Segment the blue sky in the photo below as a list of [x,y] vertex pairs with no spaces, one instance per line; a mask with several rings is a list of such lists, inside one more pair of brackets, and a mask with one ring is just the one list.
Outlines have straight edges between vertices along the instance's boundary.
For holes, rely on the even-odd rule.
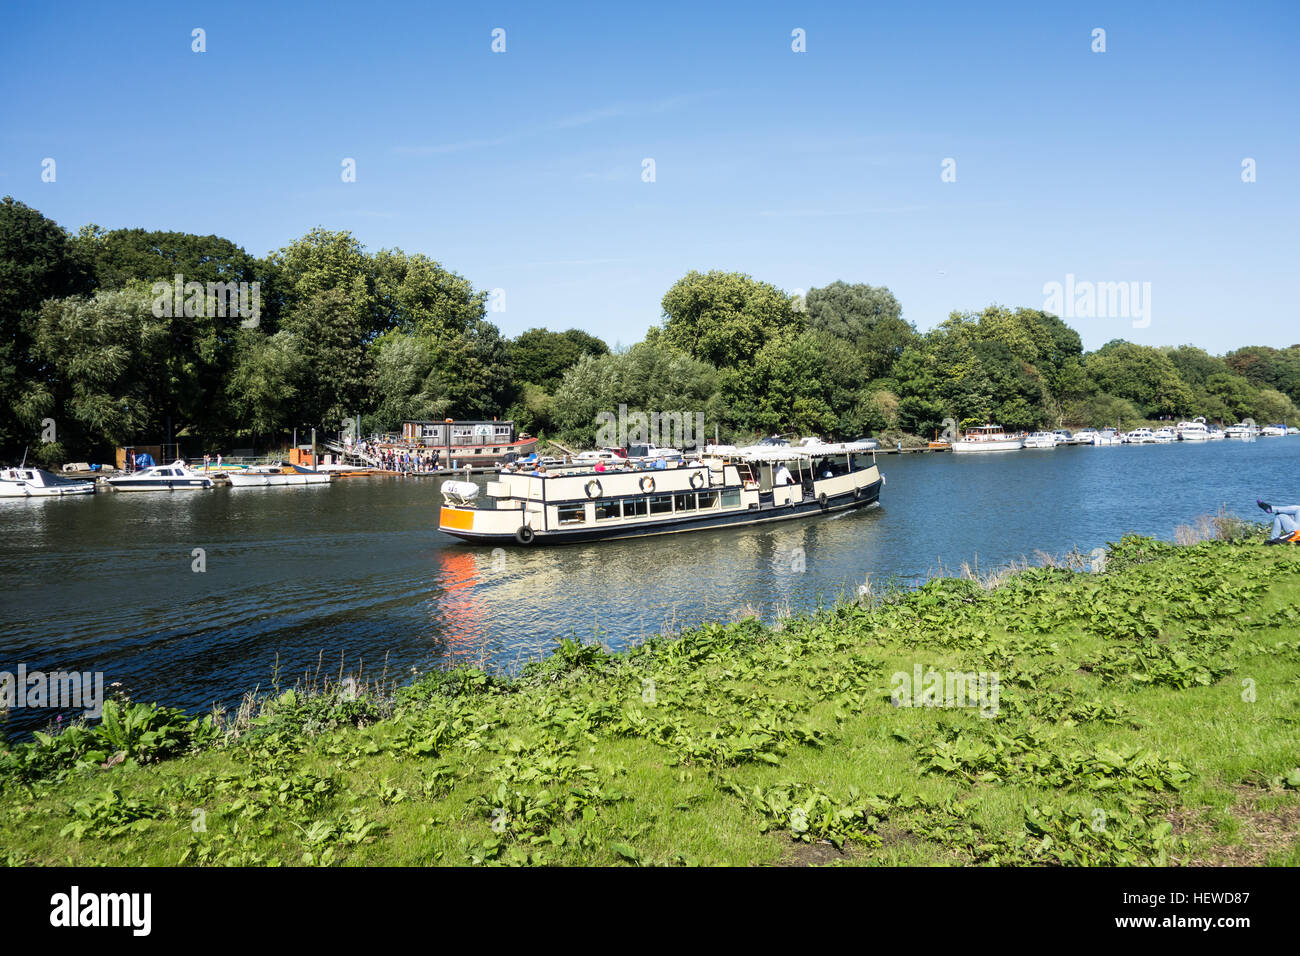
[[[367,247],[425,252],[485,289],[505,289],[505,311],[489,316],[510,336],[532,326],[577,327],[628,345],[659,320],[662,293],[687,270],[740,270],[792,291],[840,280],[889,286],[919,329],[991,303],[1043,307],[1046,282],[1150,282],[1149,326],[1121,317],[1069,318],[1091,349],[1116,336],[1151,344],[1196,344],[1218,353],[1242,345],[1300,342],[1296,289],[1300,193],[1300,3],[1177,3],[877,4],[672,4],[205,3],[8,5],[0,16],[0,194],[11,194],[73,230],[85,223],[221,234],[260,256],[318,225],[352,230]],[[356,183],[341,181],[342,159],[356,159]],[[506,53],[491,52],[493,28],[506,30]],[[43,158],[56,159],[56,182],[41,182]],[[191,51],[193,28],[206,30],[206,53]],[[1242,183],[1241,162],[1255,159],[1257,182]],[[806,53],[791,51],[793,29],[806,30]],[[956,182],[940,181],[944,159],[955,159]],[[1106,52],[1092,52],[1094,28],[1106,30]],[[642,181],[643,159],[655,160],[655,182]]]

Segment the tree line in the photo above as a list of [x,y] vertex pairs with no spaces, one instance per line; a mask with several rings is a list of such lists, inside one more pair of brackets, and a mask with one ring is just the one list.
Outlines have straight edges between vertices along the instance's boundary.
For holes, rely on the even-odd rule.
[[[955,313],[929,333],[918,333],[888,288],[836,282],[798,297],[742,273],[690,272],[663,295],[663,320],[638,343],[618,349],[580,330],[529,329],[511,340],[489,319],[488,294],[428,257],[391,248],[369,253],[350,232],[317,228],[262,258],[219,236],[86,226],[73,233],[9,196],[0,205],[0,456],[11,460],[28,448],[41,464],[107,456],[113,446],[177,439],[190,454],[247,446],[281,449],[294,429],[336,432],[347,417],[361,415],[363,432],[392,431],[407,419],[512,417],[526,431],[583,446],[593,442],[599,413],[618,409],[703,413],[725,440],[779,432],[846,438],[933,434],[948,417],[965,425],[992,421],[1013,428],[1125,424],[1202,414],[1212,421],[1296,421],[1300,392],[1300,347],[1251,346],[1217,357],[1191,346],[1157,348],[1116,340],[1085,354],[1078,334],[1055,316],[1035,309],[990,306],[981,312]],[[257,316],[240,314],[219,290],[256,282]],[[171,289],[178,274],[187,285],[174,298]]]

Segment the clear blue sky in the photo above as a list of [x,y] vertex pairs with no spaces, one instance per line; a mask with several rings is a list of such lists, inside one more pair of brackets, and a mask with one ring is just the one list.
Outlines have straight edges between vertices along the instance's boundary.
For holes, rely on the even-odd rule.
[[[1243,344],[1300,342],[1297,253],[1300,220],[1300,3],[1180,3],[872,4],[477,4],[313,2],[6,4],[0,19],[0,194],[11,194],[73,230],[85,223],[221,234],[260,256],[318,225],[352,230],[367,247],[425,252],[485,289],[506,289],[506,311],[491,316],[509,336],[533,326],[576,327],[628,345],[659,320],[662,293],[687,270],[741,270],[792,291],[842,279],[889,286],[919,329],[991,303],[1042,307],[1045,282],[1077,280],[1151,282],[1150,327],[1119,318],[1070,319],[1091,349],[1116,336],[1151,344],[1195,343],[1218,353]],[[491,30],[505,28],[507,53],[491,53]],[[1240,181],[1244,157],[1257,160],[1257,183]],[[193,27],[206,29],[207,53],[191,52]],[[357,182],[340,181],[343,158],[356,159]],[[941,183],[941,162],[956,159],[957,182]],[[807,53],[791,52],[793,28],[806,30]],[[57,181],[41,182],[43,158],[56,159]],[[1092,30],[1106,29],[1106,53],[1092,53]],[[642,159],[655,159],[656,182],[642,182]]]

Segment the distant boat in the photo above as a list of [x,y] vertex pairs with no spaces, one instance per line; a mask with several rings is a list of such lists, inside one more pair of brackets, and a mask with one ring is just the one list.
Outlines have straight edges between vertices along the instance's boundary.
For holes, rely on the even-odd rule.
[[969,429],[952,447],[954,453],[988,452],[1018,450],[1023,447],[1023,442],[1020,438],[1007,435],[1002,426],[990,424]]
[[1204,418],[1198,417],[1190,421],[1178,423],[1178,437],[1184,441],[1204,441],[1209,440],[1210,435]]
[[1259,433],[1261,437],[1285,437],[1287,434],[1287,427],[1283,424],[1271,424],[1262,428]]
[[1101,431],[1094,434],[1092,442],[1094,446],[1102,446],[1119,445],[1124,442],[1124,437],[1116,429],[1106,428]]
[[74,495],[94,494],[95,486],[91,481],[67,479],[38,468],[22,466],[0,470],[0,497],[8,498],[55,497]]
[[1133,444],[1156,443],[1156,438],[1154,433],[1150,428],[1140,427],[1131,431],[1124,436],[1123,441],[1126,443]]
[[116,491],[175,491],[212,489],[214,483],[211,479],[188,468],[183,460],[178,460],[169,465],[155,465],[140,471],[115,476],[106,479],[106,483]]
[[330,475],[293,464],[276,463],[264,466],[254,466],[240,472],[231,472],[227,475],[233,488],[284,486],[322,485],[330,483]]
[[1177,440],[1178,435],[1174,428],[1166,426],[1161,428],[1154,433],[1154,441],[1157,443],[1171,443]]
[[1084,428],[1075,432],[1073,436],[1073,444],[1090,445],[1095,444],[1095,439],[1098,433],[1095,429],[1089,428]]
[[1227,427],[1225,431],[1226,437],[1230,439],[1245,440],[1252,440],[1256,437],[1257,431],[1247,424],[1239,423]]
[[1039,449],[1054,450],[1058,442],[1056,436],[1050,432],[1034,432],[1023,440],[1023,447],[1027,449]]

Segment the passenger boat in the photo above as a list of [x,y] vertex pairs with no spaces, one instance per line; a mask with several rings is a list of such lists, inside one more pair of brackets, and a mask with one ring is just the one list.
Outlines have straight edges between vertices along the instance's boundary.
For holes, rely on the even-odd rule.
[[21,466],[0,470],[0,498],[61,497],[71,495],[93,494],[96,486],[91,481],[67,479],[38,468]]
[[233,488],[283,486],[324,485],[330,483],[330,475],[300,466],[282,463],[275,463],[267,466],[253,466],[241,471],[227,474]]
[[1197,417],[1190,421],[1178,423],[1178,437],[1184,441],[1208,441],[1210,436],[1204,417]]
[[1024,438],[1023,447],[1027,449],[1053,450],[1058,443],[1055,435],[1050,432],[1035,432]]
[[[814,453],[786,446],[762,455],[704,457],[683,465],[646,469],[622,466],[602,472],[572,471],[544,475],[506,474],[486,484],[486,500],[480,500],[478,484],[461,481],[444,481],[438,529],[466,541],[530,545],[628,538],[763,523],[836,512],[877,504],[884,481],[872,452]],[[787,470],[793,483],[781,484]]]
[[115,476],[106,479],[106,483],[116,491],[130,492],[141,491],[174,491],[211,489],[214,484],[211,479],[188,468],[183,460],[178,460],[169,465],[155,465],[140,471]]
[[992,424],[969,429],[952,447],[953,453],[985,452],[1017,450],[1023,447],[1023,441],[1018,437],[1008,436],[1001,426]]

